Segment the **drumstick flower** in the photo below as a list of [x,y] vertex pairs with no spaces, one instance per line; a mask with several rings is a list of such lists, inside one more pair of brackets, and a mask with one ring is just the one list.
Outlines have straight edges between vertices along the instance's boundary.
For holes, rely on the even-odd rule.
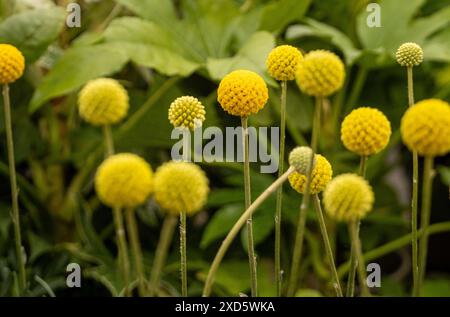
[[[286,107],[287,81],[294,80],[299,63],[303,57],[300,51],[295,47],[287,45],[282,45],[273,49],[268,56],[266,63],[269,74],[278,81],[281,81],[280,123],[280,146],[279,159],[278,176],[281,176],[284,172],[285,135],[286,119]],[[282,281],[281,256],[281,218],[283,186],[278,187],[277,195],[275,217],[275,277],[276,281],[277,295],[281,297]]]

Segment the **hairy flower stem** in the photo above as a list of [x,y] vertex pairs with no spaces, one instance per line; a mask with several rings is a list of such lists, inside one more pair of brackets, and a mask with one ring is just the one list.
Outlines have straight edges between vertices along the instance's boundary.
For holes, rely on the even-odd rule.
[[[346,297],[353,297],[354,295],[355,281],[356,273],[358,265],[356,253],[355,246],[352,240],[351,246],[350,259],[350,269],[348,277],[346,295]],[[360,160],[359,175],[364,178],[366,177],[367,163],[367,157],[361,156]],[[356,233],[359,238],[360,222],[361,221],[357,220],[356,227]],[[353,224],[349,224],[349,233],[351,233],[352,228]]]
[[180,264],[181,272],[181,283],[182,287],[181,288],[183,297],[187,297],[187,263],[186,240],[186,211],[185,213],[184,211],[180,213],[180,224],[179,228],[180,234],[180,255],[181,260]]
[[245,211],[233,226],[223,241],[212,263],[207,276],[204,287],[203,292],[203,296],[206,297],[210,295],[215,276],[222,260],[225,254],[233,241],[240,231],[242,227],[246,224],[247,220],[268,197],[277,190],[277,188],[287,180],[289,175],[294,172],[294,168],[290,167],[285,173],[271,184]]
[[343,294],[336,268],[333,252],[328,235],[326,225],[321,206],[320,200],[317,194],[313,196],[313,201],[319,223],[324,245],[328,259],[334,281],[334,286],[336,293],[338,297],[343,297]]
[[15,163],[14,148],[10,101],[9,92],[9,86],[5,83],[2,90],[4,109],[4,117],[5,127],[8,158],[12,207],[12,211],[11,216],[14,230],[16,258],[19,280],[19,291],[21,295],[26,290],[26,275],[24,253],[23,253],[20,223],[20,216],[18,198],[18,190],[16,176]]
[[[310,197],[310,191],[315,154],[317,154],[318,142],[320,132],[321,120],[321,114],[323,103],[323,97],[316,97],[315,113],[314,118],[312,131],[311,144],[312,153],[308,165],[306,178],[305,191],[300,209],[300,216],[302,213],[306,213],[309,207]],[[298,251],[294,250],[291,267],[290,277],[289,281],[288,292],[289,296],[293,296],[297,287],[298,277],[298,273],[300,262],[301,255]],[[295,244],[295,248],[299,248],[299,245]]]
[[139,238],[138,229],[136,221],[135,212],[131,207],[126,210],[126,217],[127,229],[129,237],[133,255],[135,268],[138,280],[138,290],[140,297],[145,296],[146,292],[146,283],[143,265],[143,259],[141,246]]
[[[251,204],[251,188],[250,175],[249,152],[249,145],[248,122],[248,117],[242,117],[241,119],[243,132],[242,134],[243,138],[244,158],[244,177],[245,199],[245,209],[249,208]],[[254,297],[258,296],[257,285],[257,268],[256,257],[254,247],[253,229],[252,218],[251,213],[247,220],[247,229],[248,251],[250,271],[251,281],[251,296]]]
[[156,293],[159,286],[160,277],[163,265],[164,265],[167,255],[172,239],[175,228],[178,221],[177,217],[171,215],[167,215],[164,220],[160,234],[159,241],[155,252],[155,256],[150,277],[150,289],[149,296],[154,296]]
[[[411,206],[412,210],[411,217],[411,227],[412,237],[411,241],[412,249],[412,265],[413,281],[413,285],[412,296],[419,296],[419,286],[418,288],[419,280],[418,251],[418,236],[417,231],[418,209],[418,194],[419,172],[419,166],[418,153],[414,150],[412,154],[413,156],[413,168],[412,191],[412,199]],[[408,99],[409,107],[412,107],[414,105],[413,72],[413,67],[407,67],[408,95]]]
[[115,225],[116,235],[117,239],[118,251],[119,265],[123,280],[124,286],[124,296],[129,296],[129,263],[127,245],[124,228],[122,210],[118,207],[114,207],[113,209]]
[[[275,270],[276,288],[277,296],[280,297],[282,289],[282,280],[283,274],[281,268],[281,228],[282,206],[283,188],[282,184],[277,191],[276,203],[275,222]],[[284,171],[284,164],[285,142],[286,118],[286,104],[287,82],[282,80],[281,84],[281,88],[280,127],[280,146],[279,161],[278,178],[282,175]]]
[[418,289],[419,295],[421,294],[426,273],[426,267],[428,240],[429,236],[428,229],[430,223],[431,209],[432,184],[434,176],[433,163],[433,157],[426,156],[424,160],[424,169],[422,191],[421,229],[423,233],[419,243],[419,278]]
[[114,143],[110,126],[108,125],[104,125],[103,128],[104,139],[105,149],[105,157],[108,157],[114,154],[115,150],[114,149]]
[[296,233],[294,246],[291,266],[290,275],[288,286],[287,296],[291,297],[295,295],[296,287],[297,287],[298,277],[300,265],[302,254],[304,235],[305,231],[306,217],[307,212],[305,211],[307,210],[300,207],[299,210],[299,214]]

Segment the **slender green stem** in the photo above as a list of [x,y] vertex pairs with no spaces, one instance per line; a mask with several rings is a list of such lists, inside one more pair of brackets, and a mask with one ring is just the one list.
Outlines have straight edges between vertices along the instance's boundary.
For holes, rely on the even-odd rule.
[[123,216],[121,208],[115,207],[114,206],[113,210],[117,241],[118,249],[119,266],[122,276],[124,287],[124,295],[129,297],[129,267],[130,267],[129,263],[127,245],[124,226],[123,221]]
[[11,216],[14,229],[15,247],[17,266],[19,278],[19,290],[21,294],[26,290],[26,277],[25,262],[22,244],[20,221],[20,216],[18,198],[18,189],[17,185],[15,163],[14,148],[10,101],[9,92],[9,86],[5,83],[2,88],[4,109],[4,115],[6,138],[8,157],[10,185],[11,190],[12,212]]
[[145,296],[146,292],[146,283],[143,264],[143,259],[142,252],[136,220],[135,213],[134,209],[130,208],[127,208],[126,213],[126,220],[128,233],[134,259],[135,268],[138,281],[138,290],[140,296]]
[[[275,220],[275,270],[276,288],[277,296],[281,297],[282,281],[281,258],[281,228],[282,206],[283,188],[282,184],[277,191],[276,205]],[[287,82],[282,80],[281,85],[281,107],[280,114],[281,112],[280,125],[280,144],[279,161],[278,178],[282,175],[284,171],[284,163],[285,141],[286,119],[286,104]]]
[[184,211],[180,213],[180,224],[179,228],[180,232],[180,242],[181,270],[182,297],[187,297],[187,263],[186,240],[186,211],[185,213]]
[[113,155],[115,151],[114,148],[114,143],[110,126],[108,125],[104,125],[103,128],[104,139],[105,149],[105,157],[107,157]]
[[287,180],[289,175],[294,172],[294,168],[290,167],[285,173],[271,184],[245,211],[233,226],[223,241],[210,267],[204,287],[203,292],[203,296],[206,297],[210,295],[215,276],[222,260],[225,254],[233,241],[243,226],[246,224],[247,220],[268,197],[277,190],[277,188]]
[[431,209],[432,183],[434,175],[433,166],[433,157],[425,157],[424,162],[423,184],[422,191],[421,229],[423,230],[423,234],[420,240],[419,245],[419,280],[418,289],[419,295],[422,291],[423,285],[425,279],[426,271],[426,267],[428,240],[429,235],[427,231],[430,223]]
[[[248,209],[251,204],[251,188],[250,173],[249,150],[248,117],[242,117],[241,119],[243,132],[242,130],[244,153],[244,177],[245,199],[245,209]],[[252,216],[250,215],[247,220],[247,229],[248,251],[250,271],[251,281],[251,296],[254,297],[258,296],[257,285],[257,268],[256,257],[254,247]]]
[[153,296],[158,292],[156,292],[159,287],[159,282],[162,269],[166,259],[167,255],[172,239],[176,224],[178,220],[177,217],[168,214],[165,218],[160,234],[159,241],[155,252],[155,256],[150,277],[150,290],[149,295]]
[[[412,265],[413,281],[413,285],[412,296],[419,296],[419,286],[418,288],[419,280],[418,251],[417,223],[418,217],[418,193],[419,171],[419,164],[418,155],[417,151],[413,151],[413,168],[412,191],[412,199],[411,206],[412,210],[411,217],[411,226],[412,238],[411,242],[412,248]],[[412,107],[414,104],[413,67],[407,67],[408,96],[409,107]]]
[[366,279],[367,279],[366,275],[365,264],[364,259],[362,253],[361,242],[359,236],[359,222],[360,221],[356,220],[351,222],[349,228],[349,232],[352,242],[354,253],[356,257],[357,268],[358,272],[359,283],[361,288],[361,295],[366,297],[370,296],[370,292],[367,286]]
[[355,81],[351,90],[351,93],[346,104],[345,109],[345,113],[347,112],[354,107],[358,100],[361,94],[361,92],[363,88],[367,77],[368,71],[366,67],[360,67],[356,76],[356,77]]
[[291,297],[295,295],[295,291],[296,291],[299,278],[299,273],[301,261],[303,245],[304,235],[305,233],[306,215],[307,214],[306,210],[300,207],[295,240],[292,259],[290,274],[287,293],[287,296]]
[[317,194],[313,196],[313,201],[318,219],[323,240],[326,252],[330,266],[334,281],[334,286],[336,293],[338,297],[343,297],[343,294],[334,259],[333,253],[327,231],[326,225],[321,206],[320,200]]

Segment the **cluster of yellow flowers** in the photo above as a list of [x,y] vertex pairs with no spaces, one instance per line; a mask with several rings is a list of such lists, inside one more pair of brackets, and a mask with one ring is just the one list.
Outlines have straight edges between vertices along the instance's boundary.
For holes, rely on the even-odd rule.
[[25,65],[25,59],[21,52],[15,47],[11,45],[7,44],[0,44],[0,84],[9,84],[14,82],[21,77],[24,71]]

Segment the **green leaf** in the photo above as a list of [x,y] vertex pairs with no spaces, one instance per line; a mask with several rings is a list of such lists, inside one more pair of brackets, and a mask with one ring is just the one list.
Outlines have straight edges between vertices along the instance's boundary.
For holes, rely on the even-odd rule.
[[0,25],[0,42],[9,43],[19,48],[28,62],[33,62],[41,56],[47,48],[57,37],[63,26],[65,18],[65,12],[61,7],[43,8],[42,9],[30,10],[12,16],[4,20]]
[[441,177],[442,182],[446,185],[449,186],[450,186],[450,167],[440,166],[439,168],[438,166],[438,171]]
[[31,100],[29,109],[32,113],[41,107],[44,103],[52,98],[69,93],[77,89],[90,80],[98,77],[110,75],[120,70],[128,61],[128,57],[122,52],[117,50],[116,45],[105,44],[93,46],[70,48],[55,65],[53,69],[46,76],[36,90]]
[[234,57],[221,59],[209,58],[207,61],[207,68],[210,75],[213,79],[218,80],[222,79],[225,75],[234,70],[239,69],[247,69],[259,73],[270,85],[276,85],[275,81],[267,75],[265,63],[268,55],[275,45],[275,41],[274,36],[267,32],[263,31],[261,32],[256,32],[239,51]]
[[425,297],[449,297],[450,295],[450,280],[447,278],[441,278],[439,279],[429,279],[425,280],[423,293]]
[[148,20],[156,22],[159,24],[169,26],[173,24],[173,22],[178,20],[172,1],[150,0],[114,0],[118,3],[123,5],[138,15]]
[[201,248],[205,248],[211,244],[214,241],[225,236],[234,224],[238,219],[243,211],[243,204],[233,204],[231,205],[227,205],[217,211],[211,219],[208,224],[203,234],[200,246]]
[[438,61],[446,62],[450,62],[450,28],[446,30],[439,33],[431,38],[423,45],[424,55],[426,59],[430,59]]
[[312,1],[310,0],[280,0],[276,1],[273,1],[264,7],[260,25],[260,29],[275,33],[279,33],[288,25],[293,22],[297,21],[304,16],[310,5]]

